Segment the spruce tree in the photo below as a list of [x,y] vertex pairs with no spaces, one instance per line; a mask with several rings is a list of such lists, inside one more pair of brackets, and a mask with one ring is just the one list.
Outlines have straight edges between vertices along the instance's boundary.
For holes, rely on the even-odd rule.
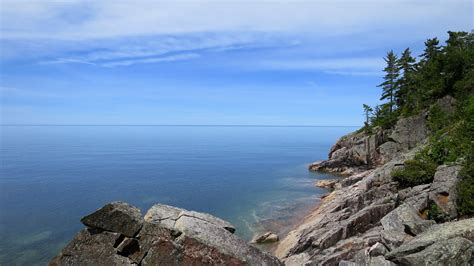
[[378,85],[378,87],[381,87],[383,91],[380,100],[389,99],[389,108],[390,112],[393,112],[393,108],[395,103],[394,100],[398,89],[398,85],[397,81],[399,74],[399,70],[397,64],[398,59],[392,49],[384,59],[387,64],[384,70],[385,74],[384,78],[384,82]]

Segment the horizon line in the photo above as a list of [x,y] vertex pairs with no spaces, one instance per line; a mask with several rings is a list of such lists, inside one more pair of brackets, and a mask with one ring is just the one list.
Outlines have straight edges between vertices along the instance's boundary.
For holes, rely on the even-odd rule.
[[0,126],[141,126],[172,127],[359,127],[361,126],[349,125],[269,125],[251,124],[247,125],[243,124],[0,124]]

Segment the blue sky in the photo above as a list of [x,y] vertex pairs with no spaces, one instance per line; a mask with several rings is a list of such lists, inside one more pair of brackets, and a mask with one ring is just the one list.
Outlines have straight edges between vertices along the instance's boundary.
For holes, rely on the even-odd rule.
[[391,49],[399,52],[410,46],[416,55],[421,54],[424,39],[436,36],[444,40],[448,30],[470,31],[473,27],[473,1],[412,0],[408,1],[383,0],[373,1],[271,1],[193,1],[47,1],[1,0],[0,5],[1,70],[0,74],[1,124],[158,124],[277,125],[362,125],[362,103],[373,105],[378,103],[379,89],[375,86],[381,82],[384,54]]

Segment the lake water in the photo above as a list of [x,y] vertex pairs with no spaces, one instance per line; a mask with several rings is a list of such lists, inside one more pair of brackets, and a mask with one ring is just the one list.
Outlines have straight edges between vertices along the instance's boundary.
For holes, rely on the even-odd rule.
[[287,226],[291,218],[315,205],[324,191],[314,187],[315,180],[329,177],[322,174],[308,172],[307,163],[326,158],[329,148],[338,138],[355,129],[348,127],[251,127],[223,126],[1,126],[0,208],[0,265],[45,264],[83,227],[79,219],[108,202],[119,200],[128,202],[140,208],[143,213],[156,202],[213,214],[229,221],[237,227],[237,234],[249,241],[255,231]]

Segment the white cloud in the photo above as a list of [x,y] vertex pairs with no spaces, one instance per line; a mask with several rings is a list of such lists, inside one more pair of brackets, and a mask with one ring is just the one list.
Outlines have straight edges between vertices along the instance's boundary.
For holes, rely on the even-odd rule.
[[408,26],[415,27],[436,28],[436,25],[445,25],[451,27],[468,27],[472,23],[471,2],[459,0],[453,1],[431,1],[427,0],[407,1],[380,0],[376,1],[213,1],[129,1],[114,0],[94,1],[33,1],[3,0],[1,9],[2,21],[2,38],[39,38],[77,40],[160,34],[174,34],[198,32],[249,31],[276,32],[288,32],[292,31],[315,32],[331,35],[364,30],[368,28],[393,27],[395,21],[398,28]]
[[135,64],[146,63],[151,63],[168,62],[185,60],[194,59],[200,57],[200,55],[198,54],[193,53],[190,53],[186,54],[181,54],[170,56],[152,58],[138,59],[128,60],[124,60],[116,62],[111,62],[102,64],[102,66],[109,67],[122,66],[126,66]]
[[[172,54],[200,54],[204,51],[222,52],[249,47],[279,47],[305,45],[310,46],[311,39],[323,43],[325,39],[347,37],[346,49],[358,50],[364,34],[378,34],[384,38],[380,40],[373,36],[367,36],[371,41],[367,46],[379,46],[385,42],[394,43],[401,39],[413,41],[414,36],[421,38],[438,36],[448,30],[469,30],[472,25],[472,4],[470,0],[438,1],[426,0],[369,0],[361,1],[339,0],[291,1],[261,0],[253,1],[247,0],[217,1],[203,0],[147,1],[143,0],[131,1],[120,0],[84,1],[76,0],[60,1],[4,0],[0,2],[0,40],[2,44],[1,59],[22,58],[27,57],[50,63],[74,63],[116,66],[140,63],[167,62],[157,59]],[[287,59],[273,62],[263,62],[262,67],[284,68],[325,69],[329,71],[343,73],[349,70],[337,65],[345,62],[298,60],[283,62]],[[366,66],[351,69],[351,74],[374,74],[372,62],[358,61]],[[355,33],[358,41],[351,38]]]
[[285,60],[273,60],[256,62],[252,63],[254,69],[281,70],[289,70],[322,71],[329,74],[348,75],[380,75],[384,65],[384,59],[377,57],[368,57],[364,58],[325,58],[321,59]]

